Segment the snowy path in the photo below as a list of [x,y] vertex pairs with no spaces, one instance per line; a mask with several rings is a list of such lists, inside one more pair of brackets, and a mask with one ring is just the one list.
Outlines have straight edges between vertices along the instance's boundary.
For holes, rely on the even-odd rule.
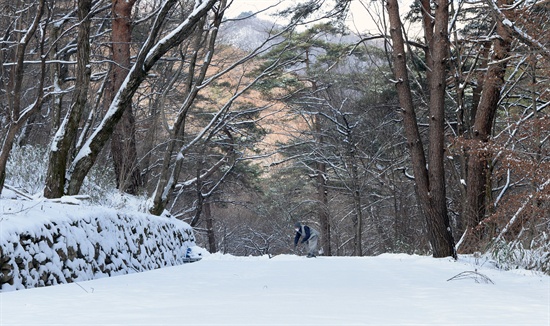
[[206,257],[200,262],[142,273],[37,289],[0,293],[0,326],[17,325],[550,325],[550,277],[525,271],[504,272],[489,268],[478,268],[479,272],[490,278],[495,284],[476,283],[472,278],[453,281],[446,281],[464,271],[473,271],[476,267],[463,261],[404,255],[386,255],[363,258],[341,257],[322,257],[314,259],[293,256],[261,257],[235,257],[215,254]]

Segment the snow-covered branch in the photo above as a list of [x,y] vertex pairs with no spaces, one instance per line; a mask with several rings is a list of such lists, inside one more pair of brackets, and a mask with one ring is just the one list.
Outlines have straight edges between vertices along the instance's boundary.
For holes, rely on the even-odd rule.
[[495,0],[486,0],[487,4],[488,4],[491,11],[497,20],[501,22],[506,29],[513,35],[517,37],[520,41],[524,43],[530,47],[538,49],[540,54],[550,61],[550,49],[534,37],[530,35],[524,30],[519,27],[515,23],[511,21],[506,17],[498,6]]

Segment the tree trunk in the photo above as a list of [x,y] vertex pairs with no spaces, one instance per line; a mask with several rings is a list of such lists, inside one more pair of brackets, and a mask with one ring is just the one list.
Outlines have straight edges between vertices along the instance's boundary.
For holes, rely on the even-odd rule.
[[328,256],[332,256],[331,245],[331,239],[330,218],[328,204],[328,193],[326,175],[326,165],[321,162],[317,162],[317,181],[318,205],[318,212],[320,224],[321,237],[321,247],[324,255]]
[[[331,240],[330,219],[328,203],[328,190],[327,185],[326,164],[320,161],[316,163],[317,173],[317,184],[318,206],[318,215],[320,224],[321,240],[321,247],[324,255],[331,256]],[[314,122],[317,140],[317,146],[321,148],[323,141],[320,119],[318,115],[314,117]]]
[[402,109],[405,134],[411,157],[418,199],[425,215],[428,229],[428,236],[433,252],[433,257],[442,257],[451,256],[456,258],[456,253],[447,215],[443,161],[444,146],[443,139],[443,125],[445,81],[445,67],[448,50],[447,37],[448,6],[446,1],[438,1],[438,7],[435,17],[435,32],[429,45],[432,56],[432,62],[427,64],[433,69],[430,79],[430,95],[429,172],[427,168],[426,159],[418,127],[407,70],[404,41],[397,0],[387,0],[387,7],[390,23],[390,30],[393,46],[393,58],[397,92]]
[[450,48],[448,31],[449,9],[447,0],[440,0],[436,2],[434,31],[432,41],[429,45],[432,55],[432,63],[428,65],[432,70],[429,86],[429,110],[430,114],[429,133],[429,144],[428,173],[429,187],[427,196],[430,201],[425,203],[431,213],[428,217],[427,224],[435,257],[452,256],[456,258],[455,245],[449,222],[446,199],[446,181],[444,164],[445,152],[445,102],[448,56],[450,52]]
[[355,213],[356,219],[354,222],[355,229],[354,242],[355,242],[354,249],[354,256],[363,256],[362,241],[363,217],[360,190],[356,189],[353,196]]
[[207,200],[204,204],[204,215],[206,222],[207,230],[207,234],[209,247],[209,251],[210,253],[214,253],[218,251],[217,249],[215,237],[214,226],[214,221],[211,214],[211,205],[209,200]]
[[[422,21],[424,34],[424,40],[427,45],[431,44],[434,36],[433,30],[434,28],[434,19],[433,14],[431,8],[431,0],[420,0]],[[428,66],[428,69],[426,69],[426,74],[427,84],[429,85],[431,81],[431,71],[432,55],[431,50],[429,46],[424,48],[425,61]]]
[[72,102],[66,117],[65,117],[52,141],[50,148],[50,152],[44,192],[44,197],[49,198],[58,198],[64,195],[65,179],[67,164],[72,146],[74,142],[81,119],[82,113],[86,105],[91,72],[89,65],[90,61],[90,47],[89,40],[90,20],[88,16],[91,9],[92,0],[79,0],[78,7],[78,15],[80,23],[78,26],[77,63],[75,90],[73,94]]
[[[501,96],[501,90],[503,86],[507,63],[505,59],[509,54],[512,38],[501,21],[498,21],[496,31],[499,37],[493,38],[493,49],[491,58],[492,64],[488,65],[487,73],[483,79],[483,88],[475,116],[471,133],[472,138],[475,142],[473,146],[481,150],[484,145],[490,138],[493,128],[493,124],[495,116]],[[485,218],[486,212],[486,207],[489,205],[487,195],[491,190],[491,186],[488,176],[490,159],[483,152],[475,153],[468,153],[466,188],[466,202],[464,212],[465,214],[466,228],[472,230]],[[499,6],[505,5],[507,1],[499,0]],[[470,233],[470,236],[479,237]],[[471,248],[464,248],[467,250]]]
[[9,157],[14,141],[16,135],[18,131],[18,128],[16,124],[13,123],[8,126],[8,131],[3,138],[3,144],[0,150],[0,195],[5,184],[6,172],[6,167]]
[[356,152],[357,152],[354,139],[352,137],[352,130],[344,117],[345,124],[347,128],[346,132],[348,136],[346,137],[347,151],[351,173],[351,186],[355,213],[354,228],[355,226],[354,245],[354,255],[359,256],[363,255],[362,239],[363,227],[363,208],[362,206],[360,181],[358,169],[359,161],[356,157]]
[[[123,113],[121,118],[114,130],[111,140],[111,156],[112,154],[117,186],[118,190],[136,195],[141,184],[140,170],[137,164],[137,153],[135,135],[135,119],[132,108],[131,102],[124,103]],[[132,28],[131,17],[131,13],[136,0],[113,0],[112,7],[112,13],[113,17],[111,38],[112,40],[112,57],[114,64],[111,70],[110,83],[106,98],[110,103],[114,100],[114,96],[121,86],[128,73],[131,64],[130,59],[130,49]]]
[[482,71],[477,73],[478,76],[476,85],[473,90],[472,98],[472,102],[471,109],[469,114],[466,118],[465,125],[464,129],[470,131],[475,122],[475,119],[479,105],[483,89],[485,83],[484,81],[485,75],[484,71],[486,71],[488,67],[488,63],[490,50],[491,47],[490,42],[484,42],[481,50],[480,57],[482,61],[478,69],[478,70]]

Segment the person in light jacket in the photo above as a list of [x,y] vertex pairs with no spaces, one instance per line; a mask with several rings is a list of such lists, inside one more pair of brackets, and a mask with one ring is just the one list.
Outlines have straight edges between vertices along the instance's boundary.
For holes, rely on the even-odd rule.
[[295,222],[295,229],[296,233],[294,241],[294,248],[296,248],[301,237],[302,237],[301,244],[306,243],[307,241],[309,247],[307,256],[308,258],[315,257],[316,255],[319,235],[318,231],[306,225],[303,225],[299,222]]

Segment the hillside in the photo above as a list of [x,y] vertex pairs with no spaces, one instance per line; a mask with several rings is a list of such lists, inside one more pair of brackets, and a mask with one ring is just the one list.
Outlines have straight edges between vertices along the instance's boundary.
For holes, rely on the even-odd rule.
[[220,33],[220,38],[219,42],[222,44],[230,45],[244,51],[250,51],[256,49],[264,43],[268,35],[281,26],[271,21],[254,17],[251,12],[245,12],[236,17],[225,22],[222,26]]

